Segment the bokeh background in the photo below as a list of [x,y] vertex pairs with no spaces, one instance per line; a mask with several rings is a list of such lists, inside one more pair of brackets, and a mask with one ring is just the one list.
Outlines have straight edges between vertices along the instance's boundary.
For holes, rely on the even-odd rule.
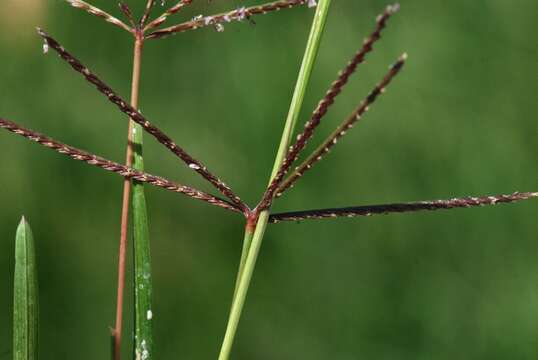
[[[518,204],[443,212],[279,224],[268,229],[234,347],[233,359],[536,359],[538,355],[538,283],[537,200]],[[326,118],[310,148],[316,145],[354,108],[402,51],[409,52],[408,66],[364,119],[318,167],[275,205],[277,211],[537,190],[536,150],[538,146],[536,119],[538,45],[535,38],[538,3],[534,0],[445,1],[402,0],[402,10],[392,19],[381,41]],[[230,24],[222,34],[208,28],[145,44],[140,107],[147,116],[223,178],[248,202],[254,205],[267,182],[304,49],[313,11],[303,7],[255,18],[257,25]],[[21,214],[29,219],[36,237],[41,297],[41,359],[107,359],[109,355],[109,327],[114,324],[116,261],[122,180],[115,175],[69,159],[5,131],[0,131],[0,339],[0,359],[11,359],[11,322],[14,233]],[[124,156],[127,119],[55,55],[43,55],[34,27],[42,26],[127,98],[129,93],[132,41],[126,33],[59,0],[3,0],[0,7],[0,115],[73,145],[121,162]],[[147,186],[152,242],[156,359],[216,359],[226,322],[240,251],[243,221],[240,217],[182,196]],[[379,0],[335,0],[301,119],[305,121],[326,88],[373,27],[374,19],[387,3]],[[146,137],[146,170],[207,190],[212,190],[153,139]],[[204,0],[172,18],[176,23],[198,14],[209,14],[262,1]],[[130,354],[132,295],[126,298],[125,355]],[[114,1],[94,0],[94,4],[120,17]],[[139,13],[143,0],[132,0],[128,2]]]

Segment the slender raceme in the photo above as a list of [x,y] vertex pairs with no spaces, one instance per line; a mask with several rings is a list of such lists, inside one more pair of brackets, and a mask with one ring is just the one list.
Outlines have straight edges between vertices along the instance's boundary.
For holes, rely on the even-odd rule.
[[22,127],[6,119],[0,118],[0,127],[54,150],[69,157],[120,175],[129,178],[174,192],[183,194],[195,199],[207,202],[212,205],[236,212],[242,212],[239,208],[227,201],[208,194],[193,188],[170,181],[161,177],[142,172],[108,160],[76,148],[54,140],[44,135]]
[[346,135],[347,131],[353,127],[355,123],[361,120],[363,115],[368,111],[370,106],[374,103],[378,96],[384,93],[386,88],[403,67],[407,58],[407,54],[403,54],[389,69],[389,71],[382,80],[369,94],[345,121],[342,122],[336,129],[303,163],[296,168],[293,172],[280,186],[276,192],[276,197],[280,197],[284,191],[292,187],[297,180],[307,171],[311,169],[314,165],[322,159],[322,156],[330,151],[332,147],[338,143],[339,139]]
[[530,199],[538,196],[538,192],[517,192],[507,195],[498,195],[478,197],[471,197],[457,198],[445,200],[423,201],[417,202],[362,206],[311,210],[292,212],[272,214],[269,220],[270,223],[276,223],[284,221],[299,221],[309,219],[322,219],[344,217],[352,217],[409,212],[425,211],[446,210],[458,208],[464,208],[517,202]]
[[233,21],[242,21],[249,18],[254,15],[264,14],[309,3],[309,0],[281,0],[261,5],[249,7],[243,7],[223,13],[209,16],[202,16],[196,17],[190,21],[155,31],[147,35],[146,38],[151,39],[156,39],[191,30],[195,30],[203,27],[212,26],[217,26],[217,29],[223,29],[221,24],[229,23]]
[[73,7],[81,9],[91,14],[102,18],[106,21],[129,32],[133,33],[133,29],[131,28],[120,20],[104,11],[81,0],[65,0]]
[[198,173],[224,195],[228,198],[245,213],[249,212],[248,206],[222,181],[214,175],[199,161],[195,159],[179,146],[168,136],[158,128],[151,123],[138,111],[131,106],[93,73],[54,39],[47,34],[43,30],[38,29],[39,36],[42,36],[49,46],[55,50],[74,70],[83,75],[85,79],[96,87],[98,91],[104,95],[124,113],[129,116],[132,120],[141,126],[174,154],[184,161],[187,166]]
[[144,12],[139,22],[139,27],[142,28],[147,21],[155,4],[155,0],[147,0],[146,7]]
[[120,2],[118,5],[123,14],[126,16],[130,23],[133,29],[136,28],[136,24],[134,18],[134,17],[130,8],[125,2]]
[[186,6],[191,4],[194,0],[180,0],[177,4],[173,6],[168,9],[161,15],[159,17],[152,21],[144,27],[144,32],[148,31],[157,27],[166,21],[168,17],[172,15],[177,13]]

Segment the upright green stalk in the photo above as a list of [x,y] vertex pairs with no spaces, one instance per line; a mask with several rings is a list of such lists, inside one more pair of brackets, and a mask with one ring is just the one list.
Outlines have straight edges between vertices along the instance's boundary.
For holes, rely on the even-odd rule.
[[37,274],[34,242],[32,233],[29,225],[23,216],[16,233],[15,254],[14,295],[13,360],[36,360],[38,357],[37,348],[38,350],[38,291]]
[[[143,184],[139,182],[133,181],[132,186],[132,214],[133,222],[134,266],[135,312],[135,359],[150,360],[153,354],[152,349],[153,342],[152,333],[152,320],[151,297],[152,292],[150,246],[147,210]],[[137,107],[138,101],[138,93],[143,42],[143,34],[136,37],[134,53],[132,96],[133,106]],[[142,171],[144,168],[142,148],[143,142],[143,128],[131,121],[133,156],[133,168]]]
[[[297,119],[298,119],[315,60],[318,52],[330,5],[331,0],[320,0],[316,12],[306,50],[286,122],[270,179],[269,184],[277,173],[286,155]],[[250,245],[244,243],[242,259],[245,259],[244,266],[240,266],[239,283],[234,297],[226,331],[218,360],[225,360],[229,359],[230,354],[248,289],[269,217],[269,210],[260,212],[252,238],[248,232],[248,227],[244,238]]]

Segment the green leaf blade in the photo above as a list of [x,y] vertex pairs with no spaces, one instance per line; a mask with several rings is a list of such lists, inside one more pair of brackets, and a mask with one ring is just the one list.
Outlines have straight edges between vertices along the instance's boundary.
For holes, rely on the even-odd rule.
[[33,360],[37,359],[39,314],[38,303],[38,290],[37,273],[35,253],[35,247],[31,229],[25,218],[23,217],[17,229],[15,245],[15,263],[14,286],[14,305],[13,328],[14,332],[13,343],[13,360]]
[[[151,268],[150,245],[149,226],[146,202],[143,184],[133,180],[132,193],[132,212],[133,224],[134,268],[135,316],[135,359],[140,360],[149,360],[153,358],[152,314],[152,289]],[[143,130],[138,124],[134,124],[133,129],[135,129],[133,138],[134,152],[133,167],[138,170],[144,170],[142,150],[143,138]]]

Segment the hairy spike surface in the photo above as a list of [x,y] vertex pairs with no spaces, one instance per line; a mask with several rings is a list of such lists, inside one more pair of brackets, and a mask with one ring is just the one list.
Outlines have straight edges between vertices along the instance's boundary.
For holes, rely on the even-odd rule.
[[381,36],[381,31],[386,27],[386,23],[391,16],[399,9],[399,4],[387,6],[383,14],[379,15],[376,20],[376,28],[369,37],[365,39],[361,48],[347,65],[344,70],[340,72],[337,80],[332,83],[329,89],[314,111],[310,119],[305,125],[303,132],[298,135],[296,143],[291,147],[277,175],[268,187],[258,207],[264,209],[270,207],[274,196],[282,181],[291,166],[296,160],[299,154],[304,148],[330,107],[347,83],[350,77],[356,70],[358,65],[364,62],[365,57],[369,52],[373,50],[373,45]]
[[178,12],[186,6],[191,4],[194,0],[180,0],[177,4],[173,6],[168,9],[161,15],[159,17],[152,21],[146,26],[145,25],[144,31],[147,31],[155,28],[159,26],[166,21],[168,17]]
[[104,95],[124,113],[141,126],[167,148],[173,153],[186,163],[189,168],[195,171],[199,174],[227,197],[245,213],[249,212],[248,206],[222,181],[214,175],[199,161],[195,159],[179,146],[168,136],[162,131],[146,119],[143,115],[117,94],[106,84],[93,73],[54,39],[47,34],[43,30],[38,29],[39,35],[43,37],[47,44],[57,52],[74,70],[83,75],[85,79],[96,87],[98,91]]
[[193,188],[175,183],[161,177],[142,172],[84,151],[57,141],[44,135],[22,127],[11,121],[0,118],[0,127],[60,153],[68,156],[73,159],[85,162],[86,163],[137,181],[150,184],[170,191],[184,194],[195,199],[204,201],[219,207],[236,212],[241,212],[240,208],[226,201]]
[[395,76],[399,73],[406,61],[407,55],[404,53],[390,68],[388,72],[383,79],[369,94],[345,121],[341,123],[333,133],[299,166],[294,171],[280,186],[276,192],[276,197],[280,197],[287,189],[291,188],[294,184],[305,172],[309,170],[327,153],[338,143],[339,139],[346,135],[347,131],[353,127],[355,123],[359,121],[368,110],[370,106],[374,103],[378,96],[384,93],[386,88]]
[[100,9],[81,0],[65,0],[73,7],[81,9],[91,14],[102,18],[106,21],[127,31],[132,33],[133,29],[120,20],[104,11]]
[[272,214],[269,221],[271,223],[277,223],[283,221],[299,221],[309,219],[320,219],[344,217],[352,217],[409,212],[414,212],[427,210],[431,211],[438,210],[445,210],[459,208],[465,208],[516,202],[538,197],[538,192],[516,192],[509,195],[499,195],[479,197],[475,197],[455,198],[447,200],[424,201],[418,202],[363,206],[324,209]]
[[160,38],[179,33],[200,28],[202,27],[213,26],[217,28],[217,30],[223,29],[222,24],[234,21],[242,21],[249,18],[254,15],[258,15],[294,7],[295,6],[312,3],[311,1],[305,0],[281,0],[261,5],[249,7],[242,7],[232,11],[210,16],[198,16],[189,21],[180,24],[155,31],[147,35],[147,38],[151,39]]

